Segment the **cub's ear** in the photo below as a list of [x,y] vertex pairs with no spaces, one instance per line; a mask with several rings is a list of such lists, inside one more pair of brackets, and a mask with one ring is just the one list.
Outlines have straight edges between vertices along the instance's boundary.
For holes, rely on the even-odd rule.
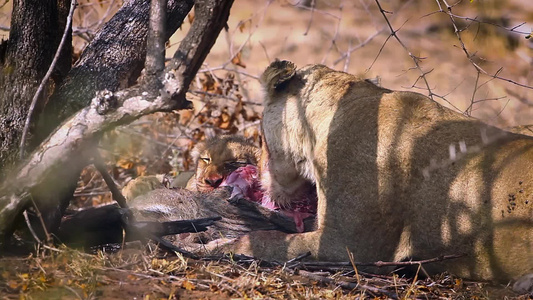
[[282,61],[276,59],[276,61],[272,62],[266,69],[261,76],[260,80],[263,87],[268,93],[270,95],[279,87],[285,82],[291,79],[295,75],[296,71],[296,66],[292,62],[284,60]]

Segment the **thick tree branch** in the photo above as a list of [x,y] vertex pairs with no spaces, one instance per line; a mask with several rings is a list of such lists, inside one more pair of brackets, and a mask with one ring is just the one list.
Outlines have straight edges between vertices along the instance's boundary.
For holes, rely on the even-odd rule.
[[[57,202],[57,195],[67,193],[69,189],[67,182],[73,177],[77,178],[81,165],[85,164],[95,143],[104,131],[132,121],[144,115],[159,111],[165,111],[187,107],[189,103],[185,98],[185,94],[191,81],[214,43],[216,38],[226,23],[233,0],[219,0],[215,1],[203,0],[196,3],[196,17],[191,28],[174,57],[170,67],[165,73],[164,88],[158,96],[154,98],[137,86],[120,92],[100,91],[92,101],[91,105],[82,109],[64,123],[50,136],[39,147],[18,170],[17,175],[0,187],[0,241],[9,236],[10,229],[16,217],[20,215],[27,202],[27,198],[21,197],[23,190],[33,193],[38,189],[40,195],[38,206],[65,206]],[[58,214],[44,220],[56,225]],[[22,190],[15,187],[24,187]]]
[[[51,63],[61,38],[61,34],[65,26],[70,1],[66,0],[59,1],[55,0],[29,1],[17,0],[13,2],[13,12],[11,18],[11,26],[8,40],[3,42],[0,50],[3,58],[0,63],[0,180],[12,170],[18,158],[18,153],[20,140],[32,98]],[[63,50],[55,71],[52,76],[56,84],[70,68],[71,58],[71,37],[68,33],[66,46]],[[37,101],[35,111],[40,112],[44,104],[44,96]],[[51,91],[48,85],[42,94],[46,94]],[[30,129],[30,135],[33,134],[35,128],[33,123]],[[68,60],[68,66],[64,63]]]
[[[89,105],[91,99],[99,89],[116,90],[120,87],[127,87],[131,82],[123,78],[135,79],[142,68],[146,51],[146,44],[150,2],[136,0],[132,0],[127,2],[103,28],[87,48],[78,62],[55,94],[50,100],[38,127],[37,137],[31,143],[40,142],[45,136],[65,118],[73,114],[76,110]],[[74,154],[75,160],[64,158],[58,161],[59,165],[46,174],[49,178],[40,183],[27,187],[34,199],[40,212],[44,216],[48,231],[54,232],[59,225],[60,219],[77,185],[77,179],[82,168],[88,164],[91,150],[99,137],[94,137],[91,143],[87,143]],[[174,0],[169,0],[167,9],[172,20],[165,35],[167,39],[180,25],[192,6],[193,0],[178,1]],[[100,100],[98,107],[98,112],[102,113],[116,106],[115,97]],[[35,222],[36,231],[42,228],[39,222]],[[46,151],[46,147],[38,148],[37,152]],[[8,192],[0,191],[0,196]]]
[[154,79],[160,82],[160,77],[165,67],[165,32],[166,12],[165,10],[166,0],[153,0],[151,3],[149,29],[147,43],[147,52],[145,64],[145,74],[147,83],[150,84]]
[[67,20],[60,43],[57,49],[53,59],[47,71],[32,99],[26,119],[23,130],[19,148],[19,156],[22,160],[25,156],[25,151],[26,137],[28,133],[32,118],[35,107],[40,96],[44,89],[47,82],[55,68],[56,65],[61,57],[62,51],[63,53],[63,48],[71,30],[72,19],[76,5],[77,1],[76,0],[72,0],[70,7],[69,13],[67,17]]
[[[146,44],[148,32],[150,1],[140,0],[125,1],[122,8],[103,27],[84,51],[67,77],[49,101],[39,122],[39,131],[34,142],[36,146],[63,121],[81,109],[89,105],[96,92],[106,89],[112,92],[132,86],[136,81],[143,67],[146,56]],[[184,19],[193,6],[194,0],[166,0],[167,15],[166,30],[164,35],[166,40],[180,27]]]
[[200,50],[203,49],[210,49],[214,44],[219,33],[226,24],[233,0],[220,0],[206,1],[204,0],[195,2],[195,19],[189,32],[194,34],[188,34],[181,43],[179,48],[174,54],[172,63],[170,64],[169,68],[174,71],[179,82],[182,82],[182,88],[177,90],[173,98],[178,99],[183,98],[190,83],[201,66],[208,53]]

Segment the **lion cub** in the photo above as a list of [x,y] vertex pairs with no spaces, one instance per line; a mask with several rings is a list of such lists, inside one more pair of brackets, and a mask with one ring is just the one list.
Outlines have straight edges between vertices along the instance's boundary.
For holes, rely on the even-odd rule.
[[193,172],[182,172],[169,184],[162,183],[165,177],[161,175],[141,176],[129,182],[122,190],[123,194],[128,201],[155,189],[164,188],[167,186],[174,188],[184,188],[193,191],[207,192],[219,187],[223,180],[232,172],[241,166],[250,165],[257,166],[260,154],[260,149],[243,137],[239,136],[224,135],[222,136],[214,137],[198,143],[192,150],[192,156],[196,165],[196,170]]
[[242,166],[251,165],[257,166],[260,155],[260,149],[243,137],[239,136],[224,135],[200,142],[194,147],[191,154],[196,164],[195,174],[188,182],[186,188],[190,190],[205,192],[210,191],[218,187],[229,174]]

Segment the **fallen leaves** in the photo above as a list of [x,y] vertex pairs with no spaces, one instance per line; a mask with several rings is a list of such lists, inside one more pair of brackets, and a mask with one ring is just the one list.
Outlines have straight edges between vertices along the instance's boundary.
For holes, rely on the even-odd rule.
[[[231,298],[254,299],[260,298],[279,299],[310,299],[351,299],[355,297],[379,299],[388,299],[391,294],[400,299],[411,298],[448,299],[452,298],[471,299],[489,299],[493,294],[488,292],[485,288],[486,283],[470,282],[445,274],[422,280],[391,276],[360,274],[358,279],[350,268],[329,270],[326,264],[322,270],[298,272],[285,267],[264,266],[257,260],[246,260],[241,262],[226,258],[215,261],[199,261],[187,259],[180,256],[167,256],[157,250],[147,251],[137,250],[111,254],[101,253],[90,255],[62,247],[59,252],[42,253],[24,258],[0,258],[0,293],[5,299],[26,298],[58,298],[60,294],[68,298],[125,298],[162,299],[186,298],[227,299]],[[340,288],[339,283],[356,288]],[[314,275],[310,277],[303,276],[304,273]],[[499,287],[502,292],[507,288]]]

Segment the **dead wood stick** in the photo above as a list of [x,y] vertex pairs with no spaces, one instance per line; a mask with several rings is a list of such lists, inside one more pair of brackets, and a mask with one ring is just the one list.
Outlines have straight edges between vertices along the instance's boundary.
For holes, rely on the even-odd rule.
[[[445,255],[429,259],[423,260],[414,261],[396,262],[385,262],[381,261],[373,262],[355,262],[355,266],[374,266],[378,267],[393,266],[408,266],[425,264],[443,261],[444,260],[459,258],[464,256],[464,254],[454,254],[452,255]],[[306,267],[322,267],[337,268],[341,267],[352,268],[352,262],[330,262],[318,261],[316,262],[299,262],[289,267],[303,266]]]
[[165,240],[164,238],[149,234],[148,233],[148,237],[153,241],[159,244],[160,247],[168,251],[179,253],[185,257],[193,259],[198,259],[200,258],[196,255],[190,252],[180,248]]
[[342,281],[338,281],[331,278],[326,277],[315,274],[314,273],[302,270],[299,270],[298,274],[302,276],[306,277],[312,280],[317,281],[324,284],[333,284],[341,287],[344,289],[353,290],[357,289],[362,290],[367,290],[377,294],[382,294],[392,299],[398,299],[397,295],[386,290],[366,285],[364,285],[352,282]]
[[113,178],[109,174],[103,161],[103,160],[97,150],[95,150],[95,154],[93,156],[93,163],[96,168],[99,172],[104,180],[110,191],[114,200],[118,203],[121,208],[128,208],[125,197],[122,194]]
[[311,252],[307,252],[305,253],[300,255],[294,258],[287,261],[286,264],[288,265],[294,262],[298,262],[305,258],[310,256],[311,254]]

